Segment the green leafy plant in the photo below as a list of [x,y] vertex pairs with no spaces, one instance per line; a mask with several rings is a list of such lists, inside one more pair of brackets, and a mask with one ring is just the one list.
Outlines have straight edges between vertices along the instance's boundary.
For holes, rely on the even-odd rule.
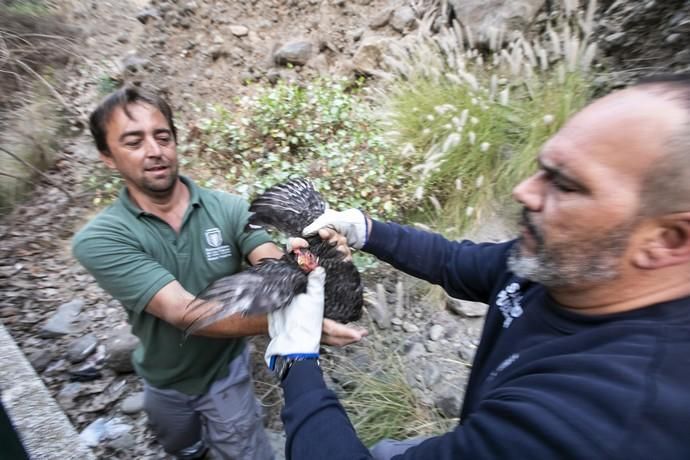
[[333,208],[358,207],[380,217],[393,217],[405,203],[404,186],[410,180],[409,165],[392,155],[369,106],[359,95],[360,83],[346,80],[319,79],[305,85],[282,82],[271,88],[257,87],[255,96],[242,98],[233,109],[217,106],[209,107],[211,116],[200,122],[199,153],[206,158],[213,158],[215,165],[222,170],[226,179],[234,182],[236,191],[248,197],[290,177],[299,176],[310,177]]

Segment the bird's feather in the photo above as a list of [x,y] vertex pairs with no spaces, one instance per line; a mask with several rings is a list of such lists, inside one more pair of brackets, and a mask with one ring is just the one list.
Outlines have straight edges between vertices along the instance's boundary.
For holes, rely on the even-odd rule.
[[[295,296],[306,292],[308,275],[298,265],[294,254],[290,253],[279,259],[268,259],[242,272],[220,279],[213,283],[198,296],[203,302],[194,302],[194,307],[188,309],[187,315],[196,315],[186,332],[191,334],[215,322],[238,313],[244,315],[264,314],[289,305]],[[247,231],[268,227],[274,228],[290,236],[300,236],[303,229],[327,209],[326,203],[309,180],[299,178],[271,187],[251,203],[249,210],[253,213],[248,220]],[[342,253],[318,236],[307,238],[310,251],[318,257],[319,264],[326,270],[324,316],[344,323],[357,320],[361,317],[363,302],[363,290],[359,273],[353,263],[345,260]]]

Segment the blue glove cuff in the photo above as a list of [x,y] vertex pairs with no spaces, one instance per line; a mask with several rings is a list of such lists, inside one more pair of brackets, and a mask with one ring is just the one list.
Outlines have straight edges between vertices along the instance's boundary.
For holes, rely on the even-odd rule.
[[[280,356],[286,361],[296,361],[308,359],[319,359],[319,353],[297,353],[295,354],[289,354]],[[280,355],[274,355],[270,357],[269,364],[269,369],[275,370],[276,358]]]

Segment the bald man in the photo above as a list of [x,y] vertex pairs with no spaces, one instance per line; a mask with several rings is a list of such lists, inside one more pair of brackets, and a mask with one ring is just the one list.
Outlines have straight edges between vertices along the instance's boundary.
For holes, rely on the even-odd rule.
[[[367,251],[405,272],[442,286],[451,296],[488,303],[490,307],[465,394],[460,424],[452,431],[441,436],[403,441],[384,440],[369,450],[362,445],[335,395],[325,387],[316,361],[305,359],[284,367],[281,373],[286,403],[282,414],[287,434],[287,458],[371,459],[532,459],[690,459],[690,76],[679,76],[641,84],[597,100],[577,114],[545,144],[538,157],[539,171],[514,188],[514,197],[523,207],[519,238],[499,245],[448,241],[441,236],[390,223],[375,222],[357,210],[328,211],[304,231]],[[322,289],[311,284],[304,301],[323,307]],[[286,322],[272,336],[281,337],[300,325]]]

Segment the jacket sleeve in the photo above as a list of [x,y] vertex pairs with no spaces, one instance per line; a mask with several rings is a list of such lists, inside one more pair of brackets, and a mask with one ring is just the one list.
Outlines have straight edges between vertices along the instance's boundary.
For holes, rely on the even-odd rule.
[[[618,458],[631,422],[639,423],[642,400],[639,390],[640,376],[633,378],[621,374],[628,369],[603,362],[599,365],[590,367],[591,375],[583,377],[580,373],[523,373],[486,394],[475,412],[452,431],[429,439],[397,456],[392,460],[464,460],[501,459],[505,460]],[[285,395],[285,407],[282,414],[287,436],[286,458],[294,460],[310,459],[349,460],[370,459],[370,454],[359,440],[335,394],[326,388],[318,368],[314,363],[301,362],[293,366],[283,384]],[[611,386],[611,376],[618,376],[618,385]],[[602,380],[594,375],[610,374]]]
[[396,268],[413,276],[441,286],[453,297],[487,303],[498,278],[505,272],[507,255],[514,242],[496,244],[492,243],[476,244],[470,241],[450,241],[437,234],[431,233],[392,223],[383,223],[372,220],[372,228],[370,236],[363,250],[392,265]]
[[298,361],[293,365],[282,384],[284,390],[285,406],[282,412],[282,417],[286,434],[286,446],[285,451],[287,460],[325,459],[334,460],[362,460],[372,458],[368,450],[359,439],[349,419],[334,393],[326,387],[320,370],[313,360]]

